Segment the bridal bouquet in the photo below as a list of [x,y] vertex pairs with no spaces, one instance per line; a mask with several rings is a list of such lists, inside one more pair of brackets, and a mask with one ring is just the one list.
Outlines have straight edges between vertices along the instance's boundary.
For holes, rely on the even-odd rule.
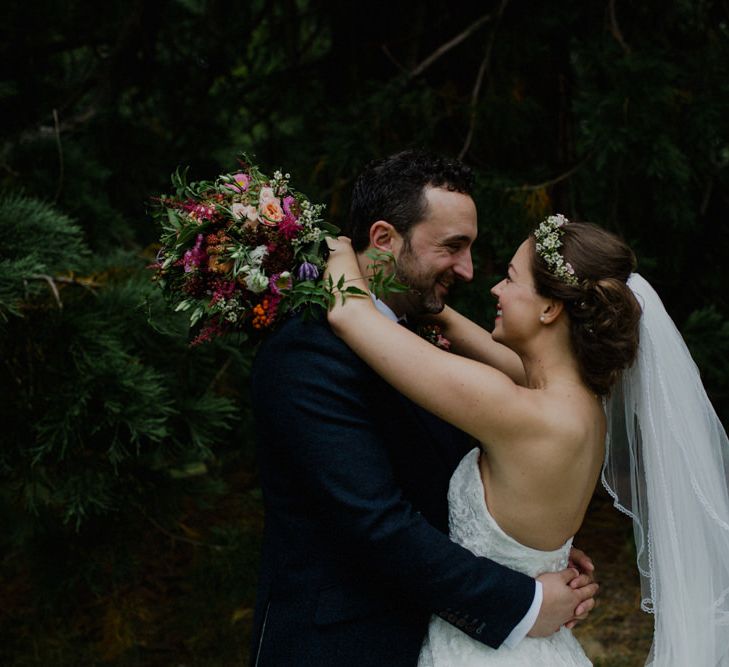
[[364,293],[356,288],[324,283],[322,277],[327,249],[324,237],[338,234],[339,229],[323,220],[323,205],[315,204],[291,187],[288,174],[277,171],[269,178],[244,156],[237,171],[218,176],[214,181],[187,182],[186,172],[178,170],[172,177],[175,193],[157,198],[154,215],[162,227],[161,245],[155,265],[156,279],[176,311],[190,312],[190,326],[197,330],[191,344],[196,345],[226,333],[240,333],[246,339],[259,340],[291,310],[329,306],[334,288],[346,293]]

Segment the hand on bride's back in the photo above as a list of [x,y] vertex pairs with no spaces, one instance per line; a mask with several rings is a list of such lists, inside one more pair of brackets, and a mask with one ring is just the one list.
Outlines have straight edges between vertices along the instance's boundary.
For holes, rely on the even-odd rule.
[[[569,568],[559,572],[542,574],[536,578],[542,583],[543,591],[543,600],[537,620],[528,635],[532,637],[546,637],[559,630],[561,626],[577,618],[582,619],[595,607],[595,596],[599,588],[598,584],[594,583],[589,576],[582,575],[575,569]],[[579,582],[585,585],[574,588],[570,585],[576,578],[582,578]]]

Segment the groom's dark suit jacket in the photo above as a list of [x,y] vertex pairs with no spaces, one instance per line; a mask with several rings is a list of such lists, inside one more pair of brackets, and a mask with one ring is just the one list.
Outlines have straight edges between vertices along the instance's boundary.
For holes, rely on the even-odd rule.
[[[250,664],[262,667],[315,666],[372,667],[415,666],[431,613],[437,613],[480,641],[497,648],[527,612],[534,596],[534,580],[472,554],[448,539],[447,494],[449,479],[462,456],[472,446],[461,433],[414,405],[379,378],[330,330],[325,320],[291,318],[261,346],[253,367],[251,389],[259,441],[258,455],[265,508],[264,540]],[[432,378],[432,392],[440,391],[437,377]]]

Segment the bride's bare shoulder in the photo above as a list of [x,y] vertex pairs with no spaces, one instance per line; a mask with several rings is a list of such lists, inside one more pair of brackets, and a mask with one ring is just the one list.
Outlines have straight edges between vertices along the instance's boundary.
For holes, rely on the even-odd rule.
[[569,389],[558,391],[535,391],[530,398],[534,408],[534,418],[540,435],[538,442],[542,444],[551,444],[553,448],[569,453],[604,441],[606,426],[606,419],[601,403],[597,397],[581,388]]

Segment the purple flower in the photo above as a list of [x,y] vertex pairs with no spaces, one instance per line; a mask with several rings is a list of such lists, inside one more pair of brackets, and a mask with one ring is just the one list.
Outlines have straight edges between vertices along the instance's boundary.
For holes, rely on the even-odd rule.
[[316,280],[319,276],[319,271],[318,267],[314,264],[309,262],[304,262],[299,267],[297,275],[299,280]]
[[290,289],[292,285],[291,277],[289,271],[284,271],[284,272],[275,274],[270,278],[269,285],[271,292],[275,295],[281,295],[282,291]]
[[296,217],[293,213],[291,209],[291,205],[295,202],[295,198],[290,195],[284,198],[282,203],[284,212],[287,216]]

